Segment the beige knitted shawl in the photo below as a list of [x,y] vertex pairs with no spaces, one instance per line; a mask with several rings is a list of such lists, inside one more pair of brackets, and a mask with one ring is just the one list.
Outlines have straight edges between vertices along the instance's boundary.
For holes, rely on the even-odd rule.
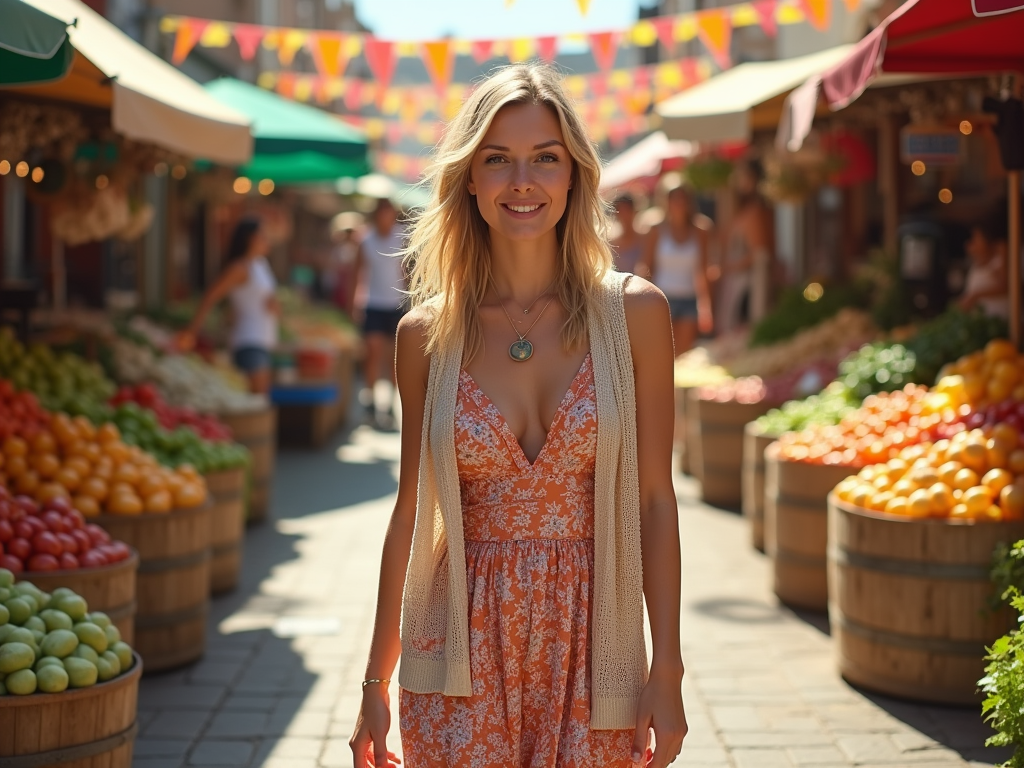
[[[593,581],[591,727],[597,730],[634,728],[637,701],[648,675],[644,630],[634,374],[622,295],[628,275],[609,271],[588,321],[597,402],[598,428],[595,476],[594,577]],[[403,603],[400,685],[411,692],[469,696],[474,690],[470,669],[468,598],[462,513],[454,437],[455,410],[463,347],[462,342],[432,356],[423,424],[416,519]]]

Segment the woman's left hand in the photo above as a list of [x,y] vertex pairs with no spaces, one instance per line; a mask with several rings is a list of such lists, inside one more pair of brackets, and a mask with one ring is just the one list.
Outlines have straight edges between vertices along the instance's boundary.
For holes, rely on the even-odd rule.
[[[679,754],[688,729],[682,701],[682,689],[678,677],[657,675],[652,669],[652,674],[642,692],[637,705],[637,724],[632,751],[632,762],[654,768],[667,768]],[[652,755],[648,747],[648,736],[650,728],[655,732],[655,749]]]

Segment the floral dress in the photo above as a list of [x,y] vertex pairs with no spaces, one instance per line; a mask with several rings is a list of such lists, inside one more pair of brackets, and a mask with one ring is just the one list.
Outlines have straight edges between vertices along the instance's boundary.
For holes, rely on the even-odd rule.
[[464,768],[588,768],[629,766],[633,732],[629,730],[590,730],[590,625],[597,412],[592,363],[588,354],[561,403],[540,454],[531,465],[504,418],[465,370],[460,376],[455,425],[455,441],[463,511],[470,618],[469,626],[472,696],[456,697],[400,691],[400,726],[406,768],[445,766]]

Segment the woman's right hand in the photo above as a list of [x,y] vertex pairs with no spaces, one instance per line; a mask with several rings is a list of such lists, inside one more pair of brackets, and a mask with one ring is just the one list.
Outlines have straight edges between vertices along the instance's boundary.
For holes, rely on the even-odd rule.
[[389,693],[385,685],[373,684],[363,689],[363,698],[354,733],[350,741],[354,762],[354,768],[393,768],[402,762],[396,755],[387,749],[386,739],[390,726],[391,718]]

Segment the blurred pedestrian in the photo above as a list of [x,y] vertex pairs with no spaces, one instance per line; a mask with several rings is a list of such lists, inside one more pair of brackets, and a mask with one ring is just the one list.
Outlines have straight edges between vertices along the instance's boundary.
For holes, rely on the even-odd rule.
[[700,332],[709,333],[713,328],[712,308],[708,283],[708,223],[697,211],[689,190],[681,185],[667,191],[665,220],[648,233],[643,258],[644,267],[652,277],[653,282],[665,293],[670,306],[676,357],[692,349]]
[[758,192],[761,173],[758,165],[751,160],[738,165],[734,172],[735,198],[735,212],[731,225],[724,234],[727,238],[724,248],[725,259],[722,263],[720,329],[724,332],[730,332],[750,323],[758,323],[767,313],[772,289],[775,266],[773,251],[773,225],[771,209]]
[[233,320],[229,338],[234,365],[247,375],[251,392],[268,393],[271,382],[271,353],[278,340],[278,318],[280,310],[276,296],[276,279],[266,257],[269,245],[262,231],[260,220],[255,217],[244,217],[237,224],[231,236],[225,258],[225,268],[215,283],[205,294],[197,311],[187,329],[176,337],[175,347],[180,350],[191,350],[195,344],[195,337],[211,310],[225,298],[229,300]]
[[644,277],[649,277],[649,273],[636,271],[642,268],[643,236],[636,230],[636,204],[634,198],[628,194],[623,194],[616,198],[613,204],[615,216],[619,231],[617,235],[612,241],[615,269],[620,272],[639,274]]
[[361,214],[354,212],[343,212],[334,217],[331,226],[331,246],[321,273],[321,282],[324,298],[328,301],[351,315],[353,311],[351,300],[354,290],[354,274],[359,248],[358,233],[363,221]]
[[[671,478],[672,342],[664,296],[645,280],[613,271],[598,186],[601,164],[582,117],[552,68],[531,64],[506,67],[479,85],[447,128],[431,178],[432,200],[412,229],[410,240],[412,312],[401,321],[396,358],[404,412],[399,490],[384,549],[375,625],[355,733],[350,741],[357,767],[396,765],[385,743],[392,717],[387,685],[401,655],[399,716],[404,764],[410,768],[445,765],[485,768],[621,768],[638,763],[664,768],[679,754],[686,728],[681,695],[682,665],[679,640],[680,574],[677,504]],[[653,665],[648,675],[644,635],[644,597],[652,631]],[[653,727],[657,752],[648,746]]]
[[[352,285],[353,296],[351,301],[361,322],[365,345],[364,372],[364,388],[359,395],[369,421],[374,425],[387,426],[392,417],[393,390],[395,386],[394,347],[398,324],[404,313],[406,281],[406,275],[400,255],[405,245],[405,230],[398,220],[398,211],[389,199],[384,198],[377,201],[368,230],[358,248]],[[376,384],[382,377],[392,385],[392,396],[383,412],[377,413],[375,398]]]
[[1007,284],[1007,225],[1004,204],[998,214],[987,221],[973,226],[966,247],[970,262],[963,294],[958,305],[967,312],[979,306],[986,314],[1006,319],[1009,315],[1009,302]]

